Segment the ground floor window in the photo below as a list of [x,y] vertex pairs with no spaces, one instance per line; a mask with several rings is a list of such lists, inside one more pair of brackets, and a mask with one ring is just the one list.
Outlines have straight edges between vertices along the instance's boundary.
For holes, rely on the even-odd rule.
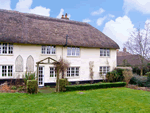
[[108,74],[106,73],[110,71],[110,66],[100,66],[99,70],[100,74]]
[[72,77],[79,76],[79,67],[71,67],[67,68],[67,77]]
[[57,73],[56,75],[55,67],[50,67],[50,77],[56,77]]
[[11,65],[4,65],[0,66],[0,76],[3,77],[12,77],[13,71],[13,66]]

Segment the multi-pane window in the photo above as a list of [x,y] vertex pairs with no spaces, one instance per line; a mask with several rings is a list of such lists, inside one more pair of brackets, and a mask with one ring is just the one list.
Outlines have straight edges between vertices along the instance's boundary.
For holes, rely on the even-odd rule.
[[56,77],[56,75],[57,75],[54,67],[50,67],[50,77]]
[[55,54],[56,48],[55,50],[55,46],[42,46],[42,52],[41,50],[42,54]]
[[0,54],[13,54],[13,44],[4,43],[0,43]]
[[99,71],[101,74],[108,74],[106,73],[110,71],[110,67],[108,66],[100,66]]
[[79,56],[80,54],[80,48],[76,47],[67,47],[67,56]]
[[110,56],[110,50],[108,49],[100,49],[100,56]]
[[0,66],[0,76],[5,77],[12,77],[13,71],[13,66],[11,65],[2,65],[4,66]]
[[70,77],[79,76],[79,67],[71,67],[67,68],[67,77]]

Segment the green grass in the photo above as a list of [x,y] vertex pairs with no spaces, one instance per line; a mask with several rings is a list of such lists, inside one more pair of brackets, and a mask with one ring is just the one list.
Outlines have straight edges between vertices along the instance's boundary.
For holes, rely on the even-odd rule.
[[65,112],[74,113],[121,113],[148,113],[150,110],[150,92],[125,88],[109,88],[107,89],[99,89],[95,90],[81,91],[85,93],[83,94],[79,94],[80,91],[67,92],[57,93],[48,93],[46,94],[42,93],[30,95],[31,94],[11,93],[0,93],[0,111],[1,113],[5,112],[12,113],[19,113],[23,112],[32,113],[36,113],[40,112],[45,113],[51,112],[49,113],[67,113]]

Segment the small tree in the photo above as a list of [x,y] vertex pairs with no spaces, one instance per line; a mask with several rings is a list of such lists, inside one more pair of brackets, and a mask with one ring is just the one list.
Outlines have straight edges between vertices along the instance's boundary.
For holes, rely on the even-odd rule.
[[148,23],[145,23],[145,28],[141,30],[140,28],[135,29],[135,31],[131,32],[131,34],[127,42],[123,44],[125,45],[124,46],[128,49],[130,53],[137,54],[139,58],[140,64],[139,62],[139,67],[141,71],[141,75],[143,75],[143,69],[145,65],[146,67],[147,63],[146,59],[148,60],[150,57],[150,27]]
[[91,83],[93,83],[93,76],[94,74],[93,69],[94,65],[94,61],[90,61],[89,64],[89,69],[90,73]]
[[61,59],[57,62],[55,62],[53,63],[55,67],[55,69],[57,73],[56,87],[56,92],[59,92],[59,83],[60,73],[62,73],[62,78],[64,78],[64,72],[66,71],[70,64],[67,60],[62,59],[64,58],[59,58]]

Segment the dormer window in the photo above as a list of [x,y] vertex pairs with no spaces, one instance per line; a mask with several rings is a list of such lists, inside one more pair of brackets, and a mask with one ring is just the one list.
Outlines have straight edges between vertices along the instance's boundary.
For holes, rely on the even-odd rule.
[[80,48],[78,47],[67,47],[67,56],[79,56],[80,54]]
[[13,44],[7,43],[0,43],[0,54],[13,54]]
[[55,46],[44,46],[43,44],[41,52],[43,53],[41,54],[55,54],[55,50],[56,52]]
[[110,50],[108,49],[100,49],[100,56],[110,56]]

